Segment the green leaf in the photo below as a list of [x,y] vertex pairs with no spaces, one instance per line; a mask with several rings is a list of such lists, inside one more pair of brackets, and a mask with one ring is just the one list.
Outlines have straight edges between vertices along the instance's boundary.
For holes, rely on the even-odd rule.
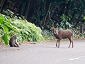
[[83,18],[85,21],[85,16]]
[[5,21],[5,19],[0,13],[0,24],[4,23],[3,22],[4,19]]
[[5,19],[0,13],[0,19],[4,19],[3,20]]
[[2,27],[5,33],[8,32],[8,28],[4,25],[0,26]]
[[8,22],[3,23],[9,28],[14,31],[17,32],[19,32],[19,30],[11,24]]
[[6,45],[8,45],[8,35],[9,34],[5,33],[4,32],[3,39]]

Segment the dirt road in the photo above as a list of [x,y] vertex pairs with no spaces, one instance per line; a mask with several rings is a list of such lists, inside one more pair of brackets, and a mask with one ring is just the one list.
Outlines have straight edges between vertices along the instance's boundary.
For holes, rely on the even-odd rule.
[[0,64],[85,64],[85,40],[75,40],[74,43],[74,48],[68,48],[69,42],[70,41],[62,41],[60,44],[60,48],[56,48],[55,44],[57,43],[54,42],[46,42],[34,44],[24,44],[20,45],[20,46],[19,48],[11,47],[7,46],[0,48]]

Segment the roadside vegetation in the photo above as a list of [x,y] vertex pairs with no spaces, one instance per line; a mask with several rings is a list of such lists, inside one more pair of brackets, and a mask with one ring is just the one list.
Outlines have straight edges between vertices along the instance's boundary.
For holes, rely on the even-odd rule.
[[[0,14],[0,43],[2,43],[2,42],[6,44],[7,46],[8,44],[8,42],[11,36],[13,36],[15,33],[17,36],[18,42],[26,42],[24,41],[30,42],[28,41],[34,42],[38,42],[46,40],[51,40],[55,39],[55,38],[52,32],[51,28],[54,26],[50,27],[50,30],[45,29],[38,27],[34,24],[26,20],[23,16],[20,16],[16,15],[18,16],[14,15],[14,13],[12,11],[8,10],[6,11],[4,11],[6,15],[2,14]],[[80,33],[80,26],[76,26],[76,28],[74,28],[74,25],[73,25],[66,21],[68,21],[68,20],[64,14],[62,17],[61,15],[62,22],[60,24],[56,24],[56,25],[60,31],[60,29],[71,29],[73,32],[73,38],[76,39],[81,39],[85,38],[85,33]]]
[[[18,42],[30,41],[34,41],[38,42],[39,41],[43,41],[44,39],[41,33],[42,31],[39,27],[35,26],[35,24],[28,22],[26,19],[16,16],[13,15],[13,12],[9,11],[8,15],[9,13],[8,17],[7,15],[0,14],[0,42],[4,42],[7,46],[8,44],[8,42],[11,36],[13,36],[15,33],[17,36]],[[11,16],[10,14],[11,12]]]

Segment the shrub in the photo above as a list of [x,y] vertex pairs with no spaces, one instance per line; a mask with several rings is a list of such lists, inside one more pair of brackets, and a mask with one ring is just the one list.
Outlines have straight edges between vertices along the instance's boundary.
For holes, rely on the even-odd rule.
[[32,23],[31,23],[26,20],[21,20],[15,19],[17,20],[12,21],[12,24],[17,27],[20,31],[18,34],[19,38],[18,37],[18,41],[40,41],[44,40],[44,39],[41,33],[43,31],[38,27],[37,27]]
[[54,39],[54,35],[53,35],[52,31],[44,30],[42,31],[43,37],[47,40],[49,40]]
[[15,18],[9,18],[11,17],[0,14],[0,39],[1,41],[0,42],[2,42],[2,39],[4,41],[6,45],[8,45],[8,41],[11,36],[15,34],[17,35],[18,39],[18,41],[21,41],[19,42],[24,41],[40,41],[44,40],[44,39],[41,33],[43,31],[38,27],[37,27],[33,24],[29,22],[25,19],[18,19],[14,17]]
[[15,27],[11,25],[10,20],[6,18],[1,14],[0,15],[0,37],[1,39],[0,40],[2,41],[2,38],[7,46],[8,44],[8,34],[10,30],[12,30],[17,32],[19,31],[15,28],[13,28]]

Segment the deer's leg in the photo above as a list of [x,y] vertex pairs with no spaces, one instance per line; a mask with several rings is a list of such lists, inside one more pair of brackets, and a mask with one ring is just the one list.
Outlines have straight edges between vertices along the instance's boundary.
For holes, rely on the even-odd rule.
[[73,44],[73,40],[72,43],[72,49],[74,45]]
[[58,40],[57,39],[56,46],[57,47]]
[[59,40],[57,40],[56,45],[57,48],[58,44]]
[[73,49],[73,41],[71,36],[72,47]]
[[68,47],[69,48],[70,48],[71,42],[71,38],[68,38],[70,42],[70,43]]
[[69,48],[70,48],[71,42],[70,43],[68,47]]
[[68,38],[70,42],[68,49],[69,47],[70,49],[71,42],[72,44],[72,49],[73,47],[73,42],[72,38]]
[[60,39],[57,40],[58,44],[58,49],[60,46]]

